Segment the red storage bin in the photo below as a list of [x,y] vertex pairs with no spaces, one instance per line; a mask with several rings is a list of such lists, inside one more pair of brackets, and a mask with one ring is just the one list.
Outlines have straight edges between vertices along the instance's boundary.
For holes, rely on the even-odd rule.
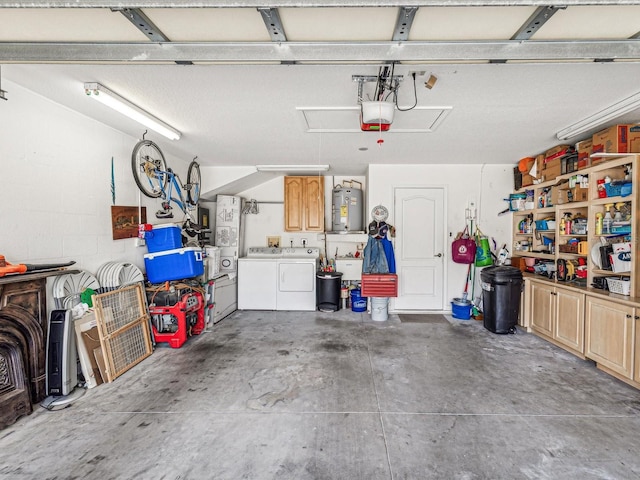
[[362,297],[397,297],[397,293],[398,279],[397,274],[362,274]]

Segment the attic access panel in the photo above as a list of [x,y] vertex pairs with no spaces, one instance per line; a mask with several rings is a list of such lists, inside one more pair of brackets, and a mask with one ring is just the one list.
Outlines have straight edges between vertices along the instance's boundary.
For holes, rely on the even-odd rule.
[[[305,131],[309,133],[354,133],[361,132],[360,123],[360,106],[350,106],[348,107],[295,107],[300,114]],[[439,127],[453,108],[452,106],[418,106],[411,110],[405,111],[397,110],[391,128],[385,133],[431,133]]]

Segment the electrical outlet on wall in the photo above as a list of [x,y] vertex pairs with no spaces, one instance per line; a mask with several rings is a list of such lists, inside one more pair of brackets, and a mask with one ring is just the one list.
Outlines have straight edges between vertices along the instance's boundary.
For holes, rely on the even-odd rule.
[[142,247],[146,245],[145,239],[140,238],[136,238],[135,241],[135,246],[138,247]]

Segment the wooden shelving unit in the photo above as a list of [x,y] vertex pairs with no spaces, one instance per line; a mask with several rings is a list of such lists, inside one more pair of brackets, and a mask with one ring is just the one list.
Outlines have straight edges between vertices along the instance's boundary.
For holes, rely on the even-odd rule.
[[[588,176],[587,200],[516,212],[513,217],[514,243],[532,237],[532,251],[514,251],[516,255],[535,258],[558,265],[558,260],[583,262],[586,266],[587,274],[586,282],[581,285],[533,274],[525,276],[524,313],[521,325],[540,336],[580,357],[594,360],[598,368],[640,389],[640,264],[637,245],[640,232],[640,154],[617,155],[605,154],[594,158],[606,157],[606,161],[582,170],[561,176],[553,180],[524,188],[518,191],[533,190],[536,199],[546,189],[562,185],[574,175]],[[599,246],[624,234],[608,233],[596,234],[596,217],[612,204],[631,216],[630,233],[625,235],[632,245],[630,271],[622,273],[602,268],[599,261]],[[625,172],[629,172],[633,190],[630,195],[599,198],[597,181],[609,177],[613,180],[625,179]],[[593,287],[594,277],[628,277],[630,281],[630,295],[624,295]],[[569,212],[574,219],[576,215],[587,217],[587,233],[561,233],[560,219]],[[519,233],[522,218],[540,219],[551,218],[556,220],[555,230],[535,231],[525,234]],[[560,252],[559,246],[574,238],[584,243],[581,252]],[[554,238],[555,246],[553,253],[543,250],[542,234]]]

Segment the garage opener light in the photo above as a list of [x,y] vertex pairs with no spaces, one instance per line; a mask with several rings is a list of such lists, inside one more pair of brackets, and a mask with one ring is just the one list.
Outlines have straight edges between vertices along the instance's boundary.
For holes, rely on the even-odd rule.
[[164,136],[172,140],[177,140],[181,137],[181,133],[177,130],[153,116],[141,108],[120,96],[102,85],[98,83],[85,83],[84,88],[86,95],[102,103]]
[[619,117],[640,108],[640,92],[631,96],[602,110],[601,111],[557,132],[556,137],[562,141],[567,140],[604,125],[609,122],[614,120]]

